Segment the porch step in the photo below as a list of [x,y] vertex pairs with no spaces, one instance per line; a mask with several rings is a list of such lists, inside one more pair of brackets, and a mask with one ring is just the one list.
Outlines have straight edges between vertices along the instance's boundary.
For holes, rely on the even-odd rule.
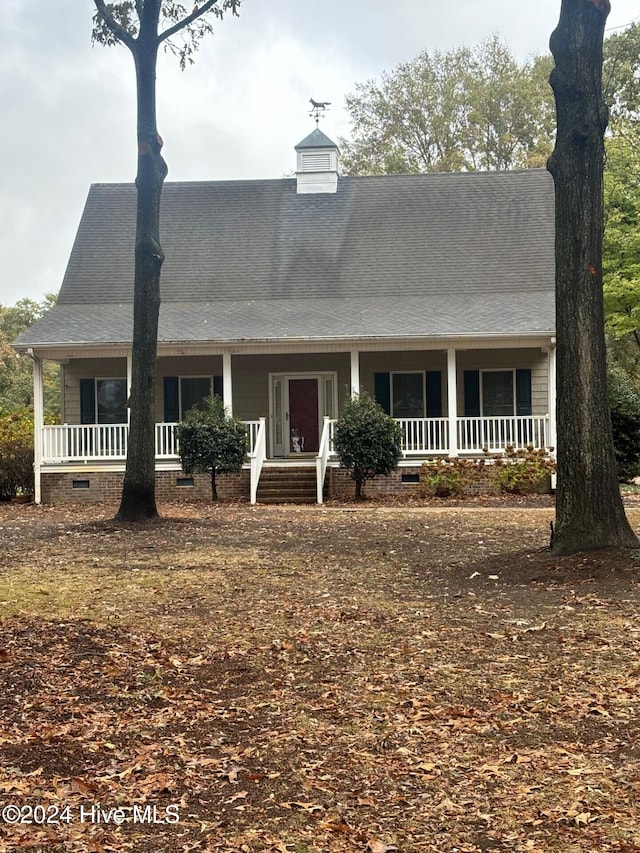
[[316,502],[316,472],[315,467],[307,467],[284,466],[275,468],[262,468],[257,494],[257,501],[264,504],[293,503],[303,504]]

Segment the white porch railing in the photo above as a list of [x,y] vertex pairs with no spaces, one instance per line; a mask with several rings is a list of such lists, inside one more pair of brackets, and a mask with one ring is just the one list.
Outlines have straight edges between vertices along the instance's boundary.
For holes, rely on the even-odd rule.
[[250,465],[250,500],[251,504],[255,504],[257,499],[257,492],[260,475],[266,456],[266,423],[265,418],[261,418],[258,422],[248,422],[249,429],[248,429],[250,445],[249,457]]
[[536,449],[549,447],[549,416],[515,416],[513,417],[492,417],[458,418],[457,422],[458,452],[502,452],[510,446],[517,450],[531,446]]
[[401,425],[402,435],[402,448],[404,456],[449,453],[449,439],[448,418],[400,418],[396,420]]
[[[42,463],[49,464],[72,462],[107,461],[121,461],[126,460],[128,428],[128,424],[105,424],[77,425],[44,425],[42,432]],[[176,423],[156,423],[155,428],[155,455],[158,460],[178,460],[178,445],[175,433]],[[257,443],[260,426],[264,419],[245,422],[249,440],[249,457],[253,453]]]
[[[100,461],[122,461],[126,459],[128,426],[124,424],[98,425],[63,425],[44,425],[42,432],[42,464]],[[458,453],[503,452],[509,445],[517,449],[531,446],[536,449],[549,447],[549,416],[524,416],[493,418],[458,418],[456,424]],[[402,452],[406,458],[448,453],[450,448],[448,418],[416,418],[412,419],[399,419],[402,431]],[[246,422],[249,441],[248,457],[252,465],[252,481],[256,487],[266,455],[266,424],[264,419]],[[178,460],[178,450],[174,423],[158,423],[155,430],[156,458],[160,460]],[[326,418],[317,459],[319,490],[321,477],[323,485],[328,461],[333,455],[333,439],[334,421]]]
[[324,484],[329,457],[333,452],[333,439],[334,433],[335,421],[325,416],[324,421],[322,434],[320,440],[318,454],[316,458],[317,500],[318,505],[323,503],[323,496]]
[[90,460],[103,461],[126,459],[128,424],[90,425],[64,425],[48,425],[43,427],[42,438],[42,463],[51,463],[77,461],[86,462]]

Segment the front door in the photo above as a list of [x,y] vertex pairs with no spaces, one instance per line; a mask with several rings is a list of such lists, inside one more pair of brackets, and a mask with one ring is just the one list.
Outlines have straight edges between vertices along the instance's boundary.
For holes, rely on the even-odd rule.
[[335,408],[336,378],[333,374],[323,374],[271,375],[271,455],[275,457],[294,456],[301,454],[316,455],[319,449],[320,435],[324,416],[334,417]]
[[289,413],[289,452],[293,454],[302,453],[317,453],[319,446],[318,387],[318,377],[313,378],[288,379]]

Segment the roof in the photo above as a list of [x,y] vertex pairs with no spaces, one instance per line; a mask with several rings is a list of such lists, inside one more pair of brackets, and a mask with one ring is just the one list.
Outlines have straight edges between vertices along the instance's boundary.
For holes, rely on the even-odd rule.
[[[554,195],[552,177],[544,170],[359,177],[340,177],[336,194],[297,194],[295,179],[220,182],[166,183],[163,193],[161,227],[165,259],[161,279],[162,301],[158,341],[256,341],[549,334],[554,328]],[[91,187],[56,307],[17,340],[16,347],[130,342],[136,190],[134,184],[98,184]]]
[[337,148],[338,146],[318,128],[315,128],[308,136],[295,146],[295,150],[318,148]]

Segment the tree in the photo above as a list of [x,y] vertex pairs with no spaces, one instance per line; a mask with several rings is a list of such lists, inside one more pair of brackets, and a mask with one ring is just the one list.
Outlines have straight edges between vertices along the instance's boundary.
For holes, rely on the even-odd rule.
[[497,35],[473,49],[464,47],[446,52],[422,53],[410,62],[398,65],[392,72],[383,74],[380,82],[372,80],[356,86],[356,91],[345,99],[351,115],[353,139],[341,141],[343,166],[351,174],[375,174],[473,169],[502,169],[543,164],[552,147],[554,116],[552,95],[547,82],[551,66],[550,58],[541,55],[519,66],[510,50]]
[[349,470],[350,476],[355,482],[355,496],[357,500],[363,498],[363,487],[365,482],[379,475],[385,475],[396,469],[401,455],[401,429],[399,424],[384,412],[381,406],[366,393],[362,392],[347,401],[340,416],[335,425],[334,447],[340,462],[340,466]]
[[[163,141],[158,131],[156,113],[156,69],[158,49],[163,45],[176,54],[182,67],[191,62],[201,39],[212,30],[212,17],[221,18],[228,9],[237,15],[241,0],[207,0],[196,4],[189,15],[182,4],[171,0],[124,0],[114,3],[94,0],[96,8],[93,36],[95,41],[108,46],[123,44],[129,49],[134,59],[137,89],[137,207],[134,270],[134,305],[130,407],[130,425],[127,460],[121,503],[116,517],[120,520],[141,520],[157,516],[155,496],[155,376],[160,297],[160,277],[164,256],[160,241],[160,204],[163,185],[168,170],[161,153]],[[160,30],[161,24],[166,24],[166,29]],[[174,41],[179,34],[181,43]]]
[[608,547],[635,547],[639,544],[625,516],[618,483],[607,394],[606,361],[602,283],[603,188],[604,136],[608,117],[602,94],[603,38],[605,22],[610,9],[609,0],[562,0],[559,22],[549,41],[555,64],[550,80],[556,102],[557,130],[556,146],[547,164],[555,183],[556,211],[556,277],[558,473],[556,523],[551,550],[563,554]]
[[640,123],[640,25],[633,24],[623,31],[611,34],[606,40],[604,46],[603,89],[605,100],[610,107],[610,122],[615,135],[625,135],[630,140],[635,140],[636,148],[640,145],[637,134]]
[[175,428],[179,447],[179,454],[183,470],[186,474],[199,473],[209,473],[211,477],[212,501],[217,500],[216,476],[240,471],[247,451],[248,443],[246,427],[242,422],[226,415],[224,403],[218,396],[205,398],[202,403],[202,408],[194,407],[186,415],[182,423]]
[[[27,298],[22,299],[13,306],[0,306],[0,413],[10,413],[33,404],[33,360],[24,354],[17,355],[11,346],[12,341],[27,329],[55,303],[56,298],[55,294],[47,294],[40,303]],[[59,418],[60,408],[60,366],[49,361],[44,364],[44,387],[45,413],[51,418]]]
[[606,228],[604,238],[604,294],[607,328],[615,338],[629,337],[640,352],[640,146],[636,147],[625,134],[610,139],[607,144],[607,161],[605,173],[605,194]]

